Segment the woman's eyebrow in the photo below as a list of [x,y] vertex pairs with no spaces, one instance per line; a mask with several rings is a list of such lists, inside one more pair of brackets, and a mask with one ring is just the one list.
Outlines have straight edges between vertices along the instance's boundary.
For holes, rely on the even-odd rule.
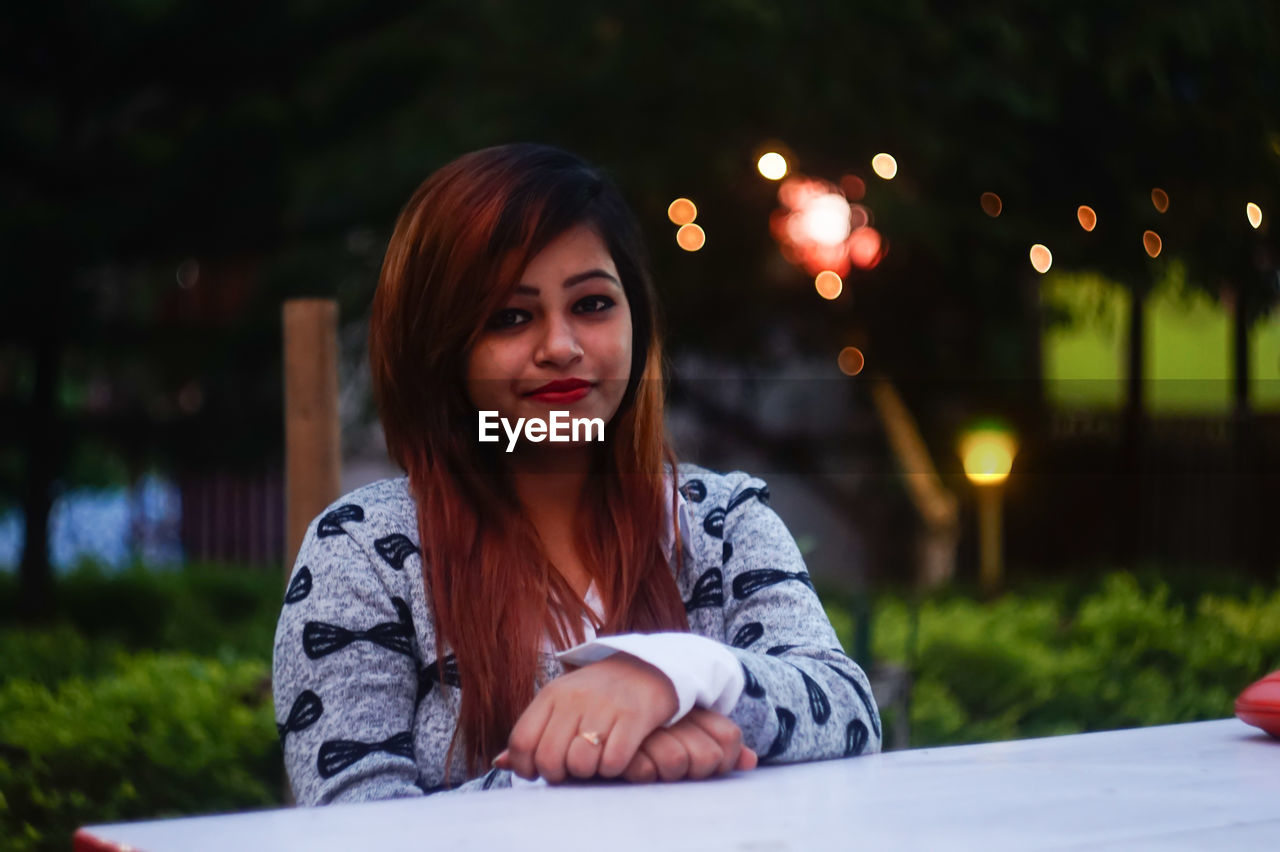
[[[613,275],[600,268],[596,268],[583,272],[577,273],[565,279],[562,286],[566,289],[570,288],[584,281],[596,278],[604,278],[621,287],[617,278]],[[538,288],[527,284],[518,284],[515,289],[515,293],[523,295],[531,295],[536,296],[540,292]]]

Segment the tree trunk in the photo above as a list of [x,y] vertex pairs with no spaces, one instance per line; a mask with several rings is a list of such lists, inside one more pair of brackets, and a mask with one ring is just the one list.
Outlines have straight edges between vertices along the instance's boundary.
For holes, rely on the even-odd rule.
[[26,620],[39,620],[51,614],[53,586],[48,544],[48,529],[53,485],[57,474],[59,449],[57,414],[57,394],[61,357],[61,341],[54,322],[55,312],[49,309],[49,299],[40,314],[45,326],[38,331],[35,343],[35,382],[28,412],[25,457],[26,461],[23,506],[25,521],[25,538],[20,570],[20,615]]
[[1127,340],[1126,387],[1119,465],[1120,489],[1127,494],[1128,515],[1121,518],[1118,533],[1118,557],[1122,564],[1132,565],[1140,558],[1142,550],[1143,504],[1143,461],[1146,425],[1145,404],[1145,318],[1144,314],[1147,283],[1139,278],[1132,287],[1132,299]]

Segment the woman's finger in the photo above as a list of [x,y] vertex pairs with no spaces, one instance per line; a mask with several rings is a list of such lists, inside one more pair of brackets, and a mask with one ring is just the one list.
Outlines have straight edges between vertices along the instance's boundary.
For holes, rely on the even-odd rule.
[[720,746],[723,755],[717,774],[723,774],[735,770],[742,748],[742,733],[737,724],[722,714],[708,709],[695,708],[681,720],[700,729],[711,737]]
[[737,764],[734,769],[741,771],[753,770],[758,764],[758,756],[753,750],[747,747],[743,747],[740,752]]
[[697,780],[705,779],[719,772],[724,759],[724,750],[715,739],[695,724],[676,724],[667,731],[683,745],[689,756],[687,777]]
[[623,773],[652,729],[647,721],[633,713],[623,711],[617,717],[604,743],[597,772],[603,778],[616,778]]
[[632,783],[651,783],[658,780],[658,771],[653,759],[646,753],[642,747],[636,754],[621,777]]
[[533,762],[538,775],[551,784],[558,784],[564,781],[567,775],[566,760],[572,741],[579,733],[582,715],[577,707],[569,706],[557,706],[544,728],[533,756]]
[[604,722],[588,722],[588,719],[599,719],[598,715],[588,716],[584,715],[577,733],[571,740],[567,749],[565,766],[567,774],[575,778],[585,779],[594,777],[598,774],[605,747],[615,725],[614,721]]
[[508,740],[506,763],[513,773],[527,779],[534,779],[537,775],[534,757],[545,728],[554,708],[554,701],[551,693],[538,694],[521,715],[513,727]]
[[682,780],[688,775],[690,764],[690,755],[684,743],[672,733],[672,728],[654,730],[640,747],[654,762],[659,780],[666,782]]

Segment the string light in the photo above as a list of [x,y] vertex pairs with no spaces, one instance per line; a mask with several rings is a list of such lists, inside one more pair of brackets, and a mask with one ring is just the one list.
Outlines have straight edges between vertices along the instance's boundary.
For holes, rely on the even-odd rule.
[[1262,210],[1256,203],[1250,202],[1246,206],[1246,213],[1248,221],[1252,228],[1256,229],[1260,228],[1262,221]]
[[1152,203],[1156,210],[1162,214],[1168,211],[1169,205],[1169,198],[1166,192],[1162,189],[1157,187],[1151,190],[1151,197]]
[[1096,212],[1090,207],[1086,205],[1081,205],[1077,211],[1077,216],[1080,226],[1087,232],[1092,232],[1096,226],[1097,220]]
[[990,217],[995,218],[1001,214],[1002,208],[1002,200],[996,193],[990,192],[985,192],[981,194],[980,205],[984,213]]

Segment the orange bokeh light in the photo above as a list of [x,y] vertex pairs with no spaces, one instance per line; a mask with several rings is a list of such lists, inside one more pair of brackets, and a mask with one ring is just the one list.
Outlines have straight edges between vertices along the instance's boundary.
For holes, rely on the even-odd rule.
[[1167,212],[1170,204],[1168,194],[1162,189],[1157,187],[1152,189],[1151,194],[1151,200],[1153,205],[1158,212],[1163,213]]
[[1078,208],[1077,217],[1080,225],[1086,232],[1092,232],[1096,226],[1097,222],[1097,216],[1095,211],[1090,207],[1086,205],[1082,205]]
[[841,277],[832,270],[824,270],[815,277],[815,289],[821,297],[827,300],[834,300],[841,294],[843,287]]
[[1260,206],[1250,201],[1246,206],[1246,213],[1248,221],[1252,228],[1257,229],[1261,226],[1263,216]]
[[691,223],[696,219],[697,211],[696,205],[690,200],[686,198],[677,198],[669,205],[667,214],[671,222],[679,226],[683,226]]
[[1162,240],[1156,232],[1148,230],[1143,233],[1142,239],[1145,252],[1152,258],[1156,258],[1161,253],[1162,247]]
[[981,196],[980,203],[982,210],[987,215],[993,218],[998,217],[1002,210],[1002,200],[996,193],[990,192],[984,192]]
[[677,244],[683,249],[691,252],[700,250],[705,244],[705,233],[701,227],[695,224],[686,224],[679,228],[676,237]]
[[1030,258],[1033,268],[1038,272],[1042,274],[1047,272],[1051,268],[1052,262],[1052,255],[1049,249],[1042,244],[1034,244],[1030,251]]
[[857,347],[847,346],[838,355],[837,364],[842,373],[848,376],[856,376],[862,371],[865,365],[865,358],[862,352]]

